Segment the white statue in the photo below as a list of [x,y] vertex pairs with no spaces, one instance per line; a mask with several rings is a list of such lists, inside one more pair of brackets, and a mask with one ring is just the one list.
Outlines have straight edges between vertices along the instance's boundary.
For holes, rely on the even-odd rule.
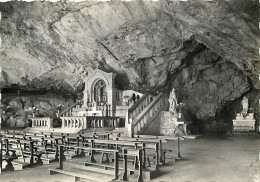
[[170,104],[169,109],[169,110],[174,116],[178,117],[178,115],[177,108],[176,110],[178,103],[177,105],[177,100],[175,92],[175,89],[173,88],[170,94],[169,99],[170,100],[168,100]]
[[249,106],[248,102],[248,98],[244,97],[243,98],[243,99],[241,103],[243,108],[242,113],[243,116],[246,116],[248,112],[248,106]]

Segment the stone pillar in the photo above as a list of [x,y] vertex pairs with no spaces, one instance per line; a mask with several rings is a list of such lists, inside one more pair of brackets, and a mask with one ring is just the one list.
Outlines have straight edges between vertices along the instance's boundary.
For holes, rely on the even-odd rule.
[[73,119],[71,119],[70,122],[70,128],[73,128]]
[[62,128],[65,128],[65,121],[66,120],[62,119]]
[[93,121],[93,125],[95,126],[92,127],[96,128],[96,119],[94,117]]
[[35,122],[33,118],[32,120],[32,127],[36,126],[35,125]]
[[[53,120],[50,118],[48,118],[45,122],[47,128],[53,128]],[[63,125],[63,121],[62,120],[62,125]],[[63,126],[62,126],[62,127],[63,127]]]
[[101,125],[100,120],[101,119],[97,119],[97,126],[99,129]]
[[100,125],[101,123],[101,128],[104,128],[104,121],[106,120],[102,119],[101,118],[101,122]]

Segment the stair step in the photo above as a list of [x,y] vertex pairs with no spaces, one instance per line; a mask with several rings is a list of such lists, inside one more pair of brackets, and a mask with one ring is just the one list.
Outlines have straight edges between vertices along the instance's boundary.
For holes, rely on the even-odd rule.
[[104,174],[111,175],[113,176],[114,174],[114,170],[111,170],[102,168],[98,168],[98,166],[86,166],[82,164],[70,162],[68,161],[69,162],[64,162],[64,169],[66,165],[66,168],[77,168],[88,171],[100,173]]
[[88,180],[88,181],[99,182],[111,181],[114,179],[110,177],[110,178],[105,175],[101,175],[97,173],[95,175],[93,172],[86,175],[86,171],[85,170],[75,169],[71,168],[73,169],[66,170],[56,169],[50,169],[50,175],[57,173],[63,174],[67,175],[72,176],[74,177],[75,181],[79,181],[81,177],[82,178]]
[[73,108],[72,111],[73,112],[85,111],[85,108]]

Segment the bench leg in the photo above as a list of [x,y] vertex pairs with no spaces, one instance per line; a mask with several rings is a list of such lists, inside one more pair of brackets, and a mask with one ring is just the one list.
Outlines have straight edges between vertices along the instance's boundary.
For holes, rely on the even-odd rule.
[[41,158],[42,155],[41,154],[37,156],[36,165],[43,165],[43,162]]
[[83,148],[79,154],[80,157],[84,157],[85,155]]
[[91,154],[90,159],[91,162],[96,163],[96,160],[94,158],[94,152],[95,151],[91,150]]
[[182,157],[180,153],[180,140],[179,137],[177,143],[178,141],[178,159],[182,159]]
[[167,163],[166,162],[166,152],[163,152],[163,164]]
[[12,151],[12,155],[10,156],[17,157],[16,152],[17,151]]
[[145,151],[145,147],[143,150],[143,169],[147,168],[146,167],[146,157],[145,154],[146,156]]
[[[139,157],[135,156],[135,160],[134,163],[135,169],[138,169],[139,167],[138,162],[138,158]],[[142,165],[142,164],[141,163],[141,165]]]
[[14,171],[14,168],[12,164],[12,160],[6,160],[7,164],[5,168],[5,171]]
[[104,153],[102,151],[102,157],[101,155],[100,163],[103,163]]
[[80,177],[75,176],[74,179],[75,182],[80,181]]
[[151,167],[151,163],[149,158],[147,158],[147,163],[148,163],[147,167]]
[[142,150],[140,150],[138,156],[140,165],[139,163],[139,171],[138,182],[142,182],[143,181],[142,177],[143,179],[142,174],[143,176],[142,171],[143,171],[142,164]]
[[124,170],[123,177],[123,181],[127,181],[127,158],[126,151],[127,150],[123,149],[123,156],[124,160],[123,165]]

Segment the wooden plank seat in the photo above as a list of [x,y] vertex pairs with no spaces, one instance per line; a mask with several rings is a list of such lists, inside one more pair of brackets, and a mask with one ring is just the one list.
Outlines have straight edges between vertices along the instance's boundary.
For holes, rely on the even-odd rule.
[[[68,171],[64,170],[63,169],[64,165],[63,160],[64,162],[64,148],[68,147],[78,149],[86,150],[91,151],[91,162],[97,162],[94,160],[93,151],[103,151],[105,150],[109,152],[113,152],[116,157],[114,158],[118,159],[118,154],[119,150],[111,149],[94,148],[90,147],[77,146],[67,145],[59,145],[59,162],[60,166],[58,170],[63,170],[58,172],[65,173]],[[114,179],[118,179],[118,160],[115,160],[114,163],[115,168],[114,173]],[[51,175],[54,171],[54,174],[56,169],[52,170],[50,170]],[[76,176],[79,174],[77,173],[76,174],[72,174]]]
[[[118,138],[114,138],[118,141],[124,141],[135,142],[139,142],[141,143],[141,147],[140,146],[140,145],[137,147],[141,148],[142,148],[143,152],[143,157],[144,155],[143,162],[143,168],[150,167],[151,167],[151,159],[156,159],[155,162],[154,168],[157,169],[159,165],[159,160],[163,158],[162,155],[163,155],[161,151],[159,156],[159,151],[160,147],[162,147],[162,139],[158,139],[154,138],[151,139],[147,138],[142,139],[140,138],[119,137],[116,137]],[[147,154],[146,150],[148,150],[148,149],[153,151],[154,152],[153,154],[149,154],[149,157]],[[136,159],[134,163],[137,168],[137,161]],[[164,142],[168,142],[164,140],[163,140]],[[147,163],[147,167],[146,165]]]
[[[27,158],[29,158],[30,162],[29,163],[30,166],[35,165],[42,164],[41,155],[45,152],[39,151],[37,151],[37,149],[35,146],[35,141],[28,140],[24,139],[4,138],[2,139],[6,142],[5,149],[7,153],[10,151],[19,152],[21,157],[22,157],[23,161],[19,161],[15,160],[11,162],[14,162],[12,163],[18,165],[22,163],[24,163],[21,168],[22,168],[28,164],[25,160]],[[10,143],[12,144],[10,148],[9,146],[9,142]],[[17,147],[12,147],[15,146]]]
[[[184,135],[183,137],[167,136],[161,136],[145,135],[133,135],[133,137],[138,138],[153,138],[160,139],[168,141],[177,141],[177,158],[175,159],[179,159],[183,158],[181,157],[180,148],[180,141],[186,140],[185,139]],[[161,155],[160,161],[163,163],[164,163],[166,162],[162,159],[165,158],[161,156],[163,156],[162,148],[163,147],[159,146],[160,147]]]
[[107,174],[106,176],[98,174],[98,173],[94,176],[93,177],[94,173],[91,173],[91,175],[87,174],[86,174],[85,170],[73,169],[68,170],[54,169],[50,169],[50,175],[57,174],[57,173],[66,175],[74,177],[74,181],[81,181],[81,179],[86,179],[88,181],[98,182],[102,181],[103,182],[108,181],[112,181],[114,177],[108,178]]
[[[107,148],[111,147],[117,149],[119,149],[121,147],[133,147],[137,148],[139,143],[140,144],[142,143],[138,142],[128,142],[124,141],[108,140],[102,140],[96,139],[92,139],[90,140],[92,145],[90,145],[94,148],[96,148],[98,144],[99,145],[107,145]],[[114,160],[110,155],[108,151],[102,151],[101,163],[109,163],[110,161],[110,157],[112,161]],[[105,161],[104,159],[105,157]]]
[[[123,175],[122,179],[125,181],[129,180],[128,179],[128,166],[127,168],[128,158],[130,156],[134,157],[139,160],[136,161],[139,163],[138,168],[138,176],[137,181],[142,181],[143,177],[142,175],[143,169],[143,156],[142,158],[143,154],[142,151],[143,151],[142,149],[130,148],[122,148],[123,160],[124,158],[123,164],[124,172],[123,170]],[[136,169],[136,165],[135,164],[134,169]]]
[[[96,166],[104,168],[105,170],[110,169],[114,169],[115,167],[115,166],[103,164],[101,163],[86,162],[84,162],[82,163],[86,166]],[[128,169],[129,173],[132,173],[130,174],[134,173],[135,169]],[[119,167],[119,170],[124,170],[124,168],[120,167],[122,168]]]
[[[103,165],[102,167],[101,163],[99,166],[99,163],[94,163],[82,162],[78,163],[80,162],[75,162],[71,160],[69,161],[65,161],[64,164],[65,167],[69,166],[70,167],[76,168],[83,169],[87,171],[100,173],[101,174],[114,175],[114,168],[116,167],[109,165]],[[95,165],[89,165],[91,164],[97,164]]]

